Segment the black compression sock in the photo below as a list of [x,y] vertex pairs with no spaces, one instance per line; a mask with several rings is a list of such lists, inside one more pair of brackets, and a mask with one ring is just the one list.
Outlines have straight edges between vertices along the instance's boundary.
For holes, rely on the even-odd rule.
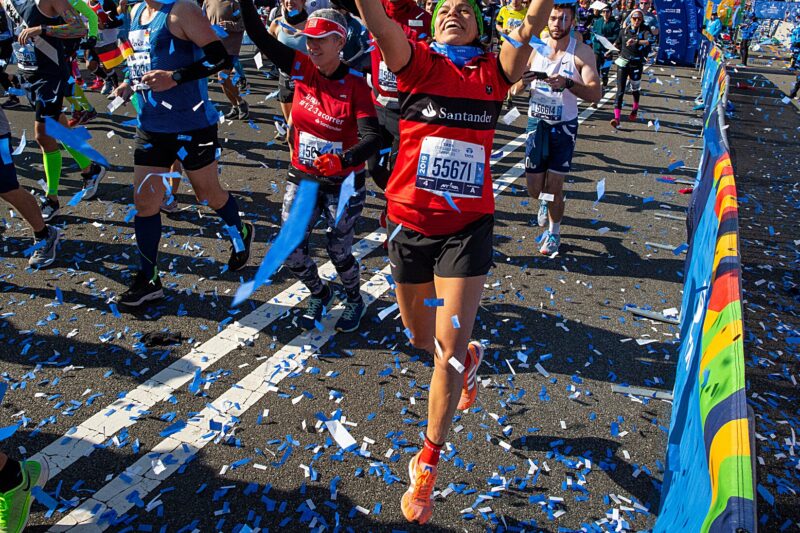
[[8,458],[6,464],[0,474],[0,493],[7,492],[12,489],[19,486],[23,481],[22,474],[21,465],[18,461]]
[[43,229],[40,231],[34,231],[34,235],[37,240],[39,240],[46,239],[49,235],[49,228],[46,224]]

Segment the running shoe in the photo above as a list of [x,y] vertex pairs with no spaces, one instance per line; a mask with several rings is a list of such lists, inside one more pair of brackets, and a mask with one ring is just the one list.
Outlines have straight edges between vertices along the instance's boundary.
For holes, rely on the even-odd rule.
[[420,462],[419,458],[421,450],[409,462],[409,470],[410,486],[401,498],[401,510],[406,519],[410,522],[416,522],[421,525],[426,523],[431,517],[433,509],[432,493],[438,473],[436,466]]
[[20,463],[22,474],[22,482],[16,487],[4,493],[0,493],[0,532],[7,533],[21,533],[27,524],[32,500],[32,489],[37,486],[42,488],[49,479],[49,469],[46,462],[27,460]]
[[363,298],[359,296],[359,300],[354,302],[347,299],[344,304],[345,308],[343,313],[337,321],[335,327],[337,331],[347,333],[355,331],[359,328],[361,320],[366,313],[367,308]]
[[323,292],[318,296],[310,296],[307,307],[302,317],[303,326],[306,329],[312,329],[322,320],[323,314],[327,313],[330,309],[335,297],[334,291],[326,284]]
[[254,226],[250,223],[245,222],[243,225],[245,229],[245,234],[242,236],[245,250],[241,252],[236,252],[232,243],[231,248],[231,255],[228,261],[228,266],[230,271],[237,271],[243,268],[247,263],[250,257],[251,245],[255,234]]
[[611,126],[615,129],[617,129],[619,125],[619,121],[615,118],[610,121]]
[[484,350],[481,344],[476,341],[471,341],[468,346],[461,395],[457,409],[462,410],[469,409],[474,403],[476,399],[478,390],[477,383],[477,372],[483,358]]
[[547,256],[550,256],[558,252],[560,244],[560,235],[556,234],[551,234],[548,232],[547,238],[543,240],[543,243],[540,249],[540,253]]
[[241,120],[247,120],[249,117],[249,107],[246,101],[242,101],[241,105],[238,108],[238,119]]
[[96,196],[99,185],[106,173],[106,169],[98,164],[93,162],[85,173],[81,173],[84,183],[84,193],[82,199],[85,200],[90,200]]
[[165,197],[162,201],[160,208],[161,212],[168,214],[172,214],[178,211],[179,206],[177,201],[173,196],[169,202],[169,199]]
[[249,85],[248,80],[244,77],[240,77],[236,84],[238,89],[242,92],[247,92],[245,91],[249,90]]
[[149,278],[140,271],[138,271],[130,288],[119,297],[119,303],[127,307],[137,307],[148,301],[158,300],[164,297],[162,285],[157,270],[154,274],[152,278]]
[[84,111],[80,118],[79,125],[85,124],[97,117],[97,111],[94,109],[90,109],[92,110]]
[[104,83],[102,89],[100,90],[100,94],[105,95],[109,95],[114,89],[114,87],[110,80],[107,79]]
[[229,120],[237,119],[238,118],[240,114],[240,110],[238,106],[232,106],[228,113],[225,114],[224,117]]
[[537,216],[537,222],[540,227],[545,227],[548,223],[548,209],[547,202],[541,199]]
[[47,222],[51,221],[55,216],[57,216],[60,210],[60,203],[56,200],[52,200],[45,196],[40,201],[40,207],[42,215],[43,220]]
[[81,110],[74,110],[70,119],[69,119],[67,124],[69,128],[73,128],[77,126],[81,123],[81,119],[85,111]]
[[636,121],[638,116],[638,110],[632,110],[628,117],[630,121]]
[[96,91],[97,91],[101,90],[104,84],[104,80],[98,77],[96,77],[93,82],[89,85],[85,87],[85,90]]
[[0,105],[4,109],[12,109],[17,107],[20,105],[20,101],[18,97],[14,95],[9,95],[8,99]]
[[[57,253],[58,244],[61,238],[62,234],[60,230],[52,226],[48,226],[48,236],[44,239],[45,243],[40,247],[35,250],[29,259],[28,264],[31,268],[40,269],[49,266],[55,261]],[[36,240],[35,245],[41,241]]]

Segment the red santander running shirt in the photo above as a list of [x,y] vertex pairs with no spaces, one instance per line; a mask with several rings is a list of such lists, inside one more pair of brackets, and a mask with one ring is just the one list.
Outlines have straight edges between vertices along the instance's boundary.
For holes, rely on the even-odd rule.
[[[340,154],[359,142],[357,119],[376,117],[376,112],[371,100],[369,88],[364,78],[350,73],[338,80],[324,77],[307,55],[300,52],[295,52],[295,61],[291,73],[295,86],[291,116],[293,131],[292,141],[293,145],[292,165],[301,171],[314,176],[320,175],[312,162],[322,153],[335,153]],[[343,169],[343,176],[347,176],[350,172],[363,170],[363,164]]]
[[[430,30],[432,17],[412,0],[400,0],[394,1],[382,0],[387,16],[401,26],[409,40],[421,41],[426,39]],[[390,71],[383,60],[380,49],[376,46],[371,53],[371,72],[374,100],[377,105],[397,107],[397,82],[395,74]]]
[[388,215],[393,222],[428,236],[438,236],[456,233],[483,216],[494,213],[494,200],[490,167],[490,159],[495,131],[505,97],[511,85],[501,70],[497,55],[489,53],[478,56],[459,69],[447,58],[432,51],[426,43],[411,41],[412,53],[409,63],[397,73],[400,107],[400,136],[398,156],[385,193],[388,200]]

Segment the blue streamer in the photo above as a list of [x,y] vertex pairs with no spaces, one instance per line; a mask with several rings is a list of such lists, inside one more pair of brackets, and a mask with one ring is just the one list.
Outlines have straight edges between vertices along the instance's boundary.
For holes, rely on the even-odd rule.
[[0,428],[0,442],[5,440],[13,435],[21,425],[18,423],[6,427]]
[[314,181],[306,180],[301,183],[297,194],[292,205],[288,219],[283,225],[277,237],[261,264],[253,280],[242,284],[237,291],[232,305],[237,306],[250,297],[254,291],[262,285],[268,282],[271,276],[284,261],[289,254],[299,246],[303,239],[316,203],[319,184]]
[[0,404],[2,404],[2,402],[8,388],[8,384],[4,382],[0,383]]
[[45,117],[45,122],[46,134],[58,141],[86,156],[90,159],[106,167],[111,166],[104,156],[92,147],[87,142],[91,137],[87,129],[84,127],[70,129],[49,117]]
[[69,206],[76,206],[82,199],[86,192],[86,189],[82,189],[72,197],[68,203]]
[[13,161],[10,148],[10,140],[7,136],[6,138],[0,139],[0,157],[2,160],[3,165],[13,164]]
[[338,201],[337,209],[334,226],[338,226],[339,221],[351,197],[355,194],[354,181],[354,174],[352,171],[343,182],[340,189],[340,195]]
[[217,35],[220,39],[224,39],[228,37],[229,36],[228,34],[221,26],[217,25],[212,25],[212,28]]
[[461,213],[461,211],[455,203],[449,192],[446,191],[442,193],[444,197],[452,209],[458,212],[459,213]]
[[501,33],[500,36],[501,39],[505,40],[510,43],[510,44],[516,48],[520,48],[522,45],[522,43],[510,37],[509,35]]

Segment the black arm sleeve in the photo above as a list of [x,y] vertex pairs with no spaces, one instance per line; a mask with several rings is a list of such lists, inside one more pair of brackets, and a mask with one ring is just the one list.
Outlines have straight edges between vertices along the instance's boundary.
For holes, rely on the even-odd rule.
[[381,144],[380,123],[376,117],[366,117],[357,120],[358,131],[360,139],[359,142],[343,153],[342,158],[343,166],[348,167],[358,165],[365,162],[368,158],[380,150]]
[[117,4],[112,0],[103,0],[103,9],[107,14],[109,18],[109,23],[106,24],[106,29],[111,29],[121,27],[123,24],[123,20],[122,16],[117,14]]
[[176,70],[180,75],[180,83],[206,78],[222,70],[228,69],[232,68],[232,61],[220,40],[215,40],[203,47],[204,57],[194,63]]
[[290,73],[294,62],[295,54],[295,50],[283,44],[268,32],[267,28],[262,24],[261,19],[257,12],[252,0],[241,0],[240,4],[245,28],[247,34],[260,51],[267,55],[268,58],[276,65],[278,69],[286,74]]

